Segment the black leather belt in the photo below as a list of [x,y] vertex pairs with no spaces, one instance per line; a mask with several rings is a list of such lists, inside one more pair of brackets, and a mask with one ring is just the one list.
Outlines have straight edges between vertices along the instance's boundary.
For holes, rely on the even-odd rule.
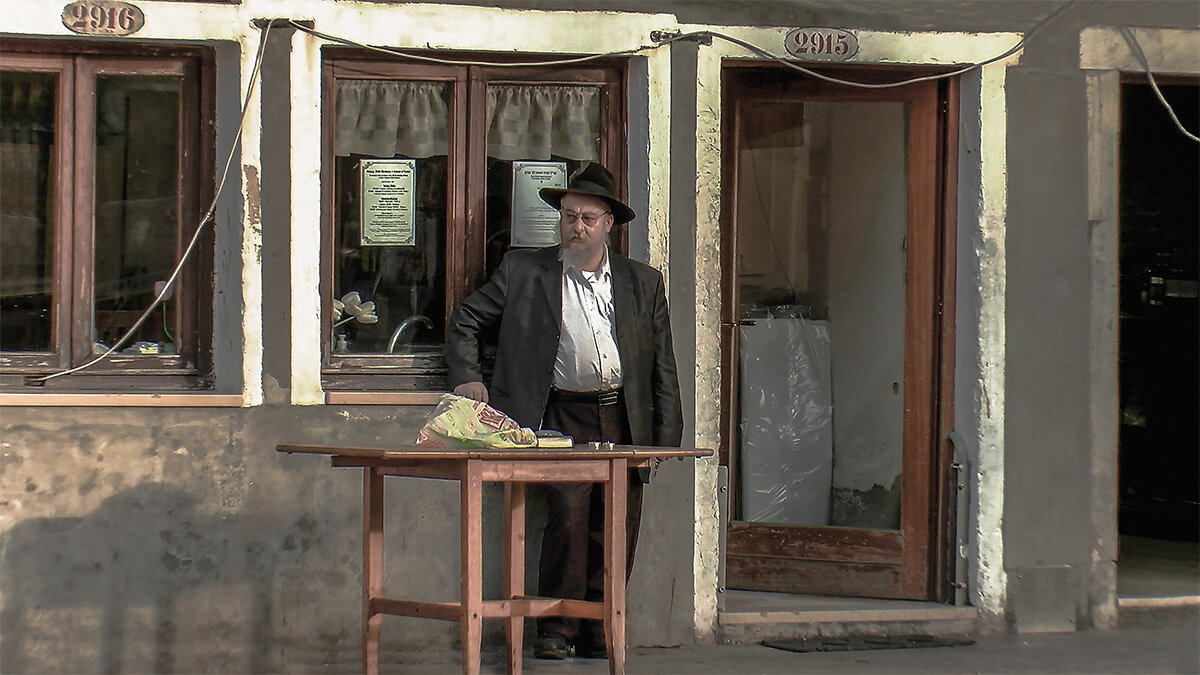
[[590,392],[582,392],[563,390],[552,388],[551,393],[551,398],[558,401],[580,403],[589,403],[601,406],[616,405],[620,400],[622,389],[618,388],[606,391]]

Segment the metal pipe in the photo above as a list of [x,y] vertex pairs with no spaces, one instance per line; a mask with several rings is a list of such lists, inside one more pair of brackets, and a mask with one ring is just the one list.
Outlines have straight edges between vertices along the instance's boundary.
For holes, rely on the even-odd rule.
[[406,318],[399,325],[390,338],[387,348],[387,353],[393,353],[397,344],[410,344],[413,336],[419,328],[415,328],[419,323],[428,329],[432,329],[433,325],[430,319],[422,315],[415,315]]
[[956,430],[951,430],[948,435],[953,447],[953,457],[951,467],[954,473],[955,494],[951,504],[953,510],[950,519],[953,529],[954,550],[953,559],[954,577],[952,585],[955,606],[967,605],[968,599],[967,568],[968,526],[970,518],[970,463],[965,440]]

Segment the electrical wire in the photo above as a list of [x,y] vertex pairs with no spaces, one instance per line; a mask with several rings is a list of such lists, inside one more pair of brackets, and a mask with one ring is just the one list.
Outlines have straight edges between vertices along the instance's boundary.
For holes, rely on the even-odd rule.
[[948,72],[923,76],[885,83],[866,83],[847,80],[826,75],[774,55],[746,41],[716,32],[708,31],[686,34],[679,38],[694,36],[718,38],[744,48],[762,57],[767,58],[804,74],[830,83],[866,89],[882,89],[900,87],[922,82],[943,79],[958,76],[1004,59],[1022,50],[1032,39],[1074,5],[1079,4],[1083,0],[1070,0],[1068,2],[1039,22],[1011,48],[994,57]]
[[653,45],[643,45],[635,48],[569,58],[541,61],[504,62],[446,59],[412,53],[402,50],[363,43],[347,38],[321,32],[288,18],[288,24],[300,31],[327,41],[422,62],[456,66],[473,66],[507,68],[519,68],[535,66],[557,66],[581,63],[613,57],[629,56],[650,50],[657,49],[665,44],[687,38],[691,34],[687,35],[672,36],[662,43]]
[[135,333],[161,303],[172,288],[182,270],[183,266],[195,250],[201,234],[213,217],[220,196],[225,184],[243,132],[249,108],[249,102],[256,85],[271,27],[269,21],[262,29],[258,51],[242,107],[241,118],[215,193],[210,204],[173,271],[153,301],[130,328],[110,347],[104,353],[85,363],[72,368],[40,377],[27,377],[25,383],[34,386],[41,386],[51,379],[79,372],[104,360],[114,353]]
[[1140,45],[1130,29],[1124,26],[1117,28],[1128,44],[1135,57],[1143,68],[1151,86],[1156,96],[1180,132],[1192,141],[1200,142],[1200,138],[1185,128],[1177,116],[1174,110],[1161,91],[1155,80],[1151,67]]
[[720,39],[748,50],[760,57],[772,60],[811,77],[836,84],[867,89],[881,89],[899,87],[921,82],[948,78],[963,74],[1004,59],[1020,51],[1038,34],[1068,10],[1084,0],[1070,0],[1039,22],[1011,48],[996,56],[949,72],[929,75],[887,83],[866,83],[847,80],[826,75],[777,56],[744,40],[714,31],[697,31],[667,36],[653,45],[644,45],[634,48],[570,58],[543,61],[503,62],[445,59],[412,53],[396,49],[366,44],[347,38],[326,33],[308,27],[288,18],[287,23],[298,30],[324,40],[417,61],[447,65],[462,65],[507,68],[568,65],[606,58],[633,55],[658,48],[678,41]]

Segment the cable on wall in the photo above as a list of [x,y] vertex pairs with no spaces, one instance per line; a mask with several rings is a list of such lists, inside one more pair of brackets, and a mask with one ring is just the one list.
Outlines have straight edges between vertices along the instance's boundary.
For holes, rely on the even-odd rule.
[[724,40],[804,74],[830,83],[865,89],[882,89],[899,87],[917,83],[954,77],[1004,59],[1022,50],[1032,39],[1074,5],[1079,4],[1083,0],[1070,0],[1037,24],[1012,47],[999,55],[980,62],[970,64],[949,72],[911,78],[889,83],[866,83],[847,80],[826,75],[777,56],[743,40],[717,32],[707,31],[685,34],[678,38],[693,36],[709,36]]
[[1192,141],[1200,142],[1200,138],[1186,129],[1181,122],[1170,104],[1162,93],[1154,77],[1150,64],[1132,31],[1127,26],[1122,26],[1117,29],[1126,41],[1134,55],[1141,65],[1156,96],[1180,132]]
[[737,45],[761,57],[771,60],[815,78],[835,84],[868,89],[879,89],[899,87],[921,82],[954,77],[1004,59],[1022,50],[1031,40],[1068,10],[1084,0],[1070,0],[1039,22],[1011,48],[996,56],[980,62],[969,64],[953,71],[886,83],[864,83],[828,76],[773,54],[744,40],[715,31],[697,31],[685,33],[669,33],[665,31],[652,31],[651,38],[656,44],[615,51],[568,58],[542,61],[504,62],[447,59],[412,53],[408,51],[368,44],[316,30],[310,25],[290,19],[286,23],[298,30],[327,41],[421,62],[449,65],[507,68],[568,65],[612,57],[629,56],[656,49],[675,42],[696,40],[710,45],[713,37]]
[[220,176],[220,180],[207,211],[200,220],[188,244],[169,278],[165,282],[153,301],[126,332],[103,353],[90,361],[73,368],[39,377],[25,377],[24,384],[31,386],[43,386],[51,379],[76,373],[105,360],[119,349],[142,325],[170,292],[181,272],[184,265],[194,251],[205,227],[212,221],[219,197],[227,180],[231,166],[239,145],[249,109],[249,102],[255,88],[271,28],[271,21],[262,26],[258,50],[245,97],[243,101],[240,121],[231,147]]
[[447,59],[412,53],[402,50],[363,43],[347,38],[322,32],[294,20],[288,19],[288,24],[300,31],[327,41],[421,62],[457,66],[473,66],[507,68],[517,68],[535,66],[558,66],[582,63],[611,57],[628,56],[659,48],[664,44],[687,38],[689,35],[676,36],[660,44],[646,45],[628,49],[569,58],[542,61],[500,62]]

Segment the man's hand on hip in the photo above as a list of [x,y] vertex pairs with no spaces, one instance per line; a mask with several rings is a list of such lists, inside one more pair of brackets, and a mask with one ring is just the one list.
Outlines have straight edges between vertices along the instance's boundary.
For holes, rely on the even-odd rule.
[[488,391],[485,385],[481,382],[468,382],[456,386],[453,390],[454,394],[486,403],[489,401]]

